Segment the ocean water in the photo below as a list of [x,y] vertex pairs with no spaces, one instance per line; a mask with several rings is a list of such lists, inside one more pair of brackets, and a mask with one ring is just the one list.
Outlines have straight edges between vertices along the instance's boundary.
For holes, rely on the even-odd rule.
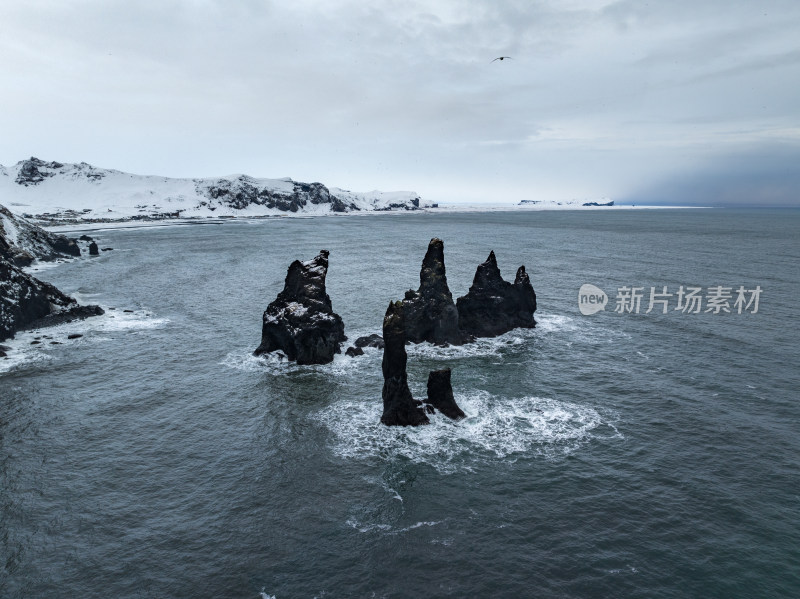
[[[797,324],[800,213],[796,211],[666,210],[388,215],[272,220],[96,232],[101,244],[115,251],[40,271],[41,278],[108,310],[104,317],[17,336],[0,371],[0,597],[108,598],[481,597],[800,597],[800,349]],[[259,342],[261,313],[281,289],[288,263],[331,250],[328,291],[350,338],[378,331],[388,302],[417,287],[420,263],[431,236],[444,239],[448,281],[455,298],[467,291],[476,267],[493,248],[507,280],[524,263],[538,294],[538,326],[459,348],[409,347],[409,379],[414,396],[424,397],[428,370],[450,366],[456,399],[469,417],[457,424],[437,415],[430,426],[410,429],[381,427],[381,351],[368,349],[361,358],[338,357],[331,365],[303,367],[250,355]],[[758,313],[687,314],[677,310],[648,312],[616,314],[615,299],[622,286],[676,290],[681,286],[762,288]],[[578,312],[578,288],[594,283],[610,296],[606,310],[588,317]]]

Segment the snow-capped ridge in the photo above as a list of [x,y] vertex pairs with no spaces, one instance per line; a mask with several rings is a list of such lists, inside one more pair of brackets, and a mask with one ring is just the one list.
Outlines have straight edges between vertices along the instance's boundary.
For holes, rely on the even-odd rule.
[[319,182],[307,183],[295,181],[288,177],[274,179],[258,178],[243,174],[205,178],[175,178],[151,175],[137,175],[112,169],[99,168],[86,163],[64,163],[31,157],[11,167],[0,167],[0,199],[11,211],[45,223],[97,222],[175,218],[230,217],[255,217],[288,214],[320,214],[394,210],[416,210],[427,207],[415,192],[354,192],[337,188],[330,188]]

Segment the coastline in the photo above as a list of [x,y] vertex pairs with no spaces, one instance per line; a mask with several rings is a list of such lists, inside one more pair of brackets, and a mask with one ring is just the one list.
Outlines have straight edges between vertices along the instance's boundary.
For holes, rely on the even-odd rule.
[[219,217],[168,218],[147,220],[129,219],[110,220],[101,222],[82,221],[66,224],[37,224],[48,231],[61,233],[80,232],[92,230],[131,229],[196,225],[219,225],[232,222],[241,224],[282,219],[342,218],[376,216],[401,216],[419,214],[457,214],[466,213],[571,211],[575,212],[594,211],[610,212],[617,211],[643,210],[708,209],[715,208],[711,206],[616,205],[612,206],[538,205],[528,206],[497,204],[456,204],[452,205],[440,205],[436,208],[421,208],[417,210],[398,211],[364,211],[341,213],[334,212],[324,213],[290,213],[282,214],[229,216]]

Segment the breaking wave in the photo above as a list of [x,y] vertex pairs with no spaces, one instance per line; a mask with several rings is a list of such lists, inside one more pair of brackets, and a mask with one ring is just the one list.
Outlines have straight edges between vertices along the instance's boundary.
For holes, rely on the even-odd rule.
[[[168,323],[169,319],[155,317],[153,313],[145,309],[126,312],[118,309],[104,308],[106,312],[102,315],[44,328],[17,332],[14,338],[0,343],[9,348],[7,357],[0,360],[0,374],[23,367],[31,366],[41,362],[46,362],[57,358],[56,352],[62,348],[84,343],[108,341],[115,333],[136,330],[158,329]],[[70,340],[71,335],[81,335]]]
[[444,473],[473,469],[478,464],[499,460],[512,461],[522,457],[544,456],[553,457],[571,453],[593,438],[621,436],[610,419],[605,418],[593,407],[541,397],[503,398],[481,390],[455,398],[468,417],[456,423],[439,414],[432,416],[430,425],[418,427],[386,427],[380,423],[381,405],[377,402],[341,400],[312,415],[332,432],[332,449],[335,455],[345,459],[395,458],[402,457],[417,463],[427,464]]
[[280,350],[259,356],[253,356],[253,349],[240,349],[228,353],[219,364],[232,369],[247,372],[265,372],[273,375],[321,373],[326,375],[341,376],[346,376],[363,367],[365,361],[372,357],[380,357],[379,350],[372,348],[364,348],[365,355],[354,358],[348,357],[344,353],[335,355],[332,363],[317,365],[299,365],[295,362],[289,360]]

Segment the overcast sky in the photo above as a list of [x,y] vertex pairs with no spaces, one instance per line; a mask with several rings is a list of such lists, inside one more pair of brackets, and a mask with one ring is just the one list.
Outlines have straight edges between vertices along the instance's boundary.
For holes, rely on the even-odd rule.
[[[415,190],[430,201],[515,202],[524,199],[610,198],[634,203],[800,205],[800,0],[705,0],[399,1],[133,0],[0,0],[0,163],[8,165],[32,155],[48,160],[87,163],[142,174],[209,176],[243,173],[261,177],[288,177],[356,190]],[[490,62],[502,54],[513,59]]]

